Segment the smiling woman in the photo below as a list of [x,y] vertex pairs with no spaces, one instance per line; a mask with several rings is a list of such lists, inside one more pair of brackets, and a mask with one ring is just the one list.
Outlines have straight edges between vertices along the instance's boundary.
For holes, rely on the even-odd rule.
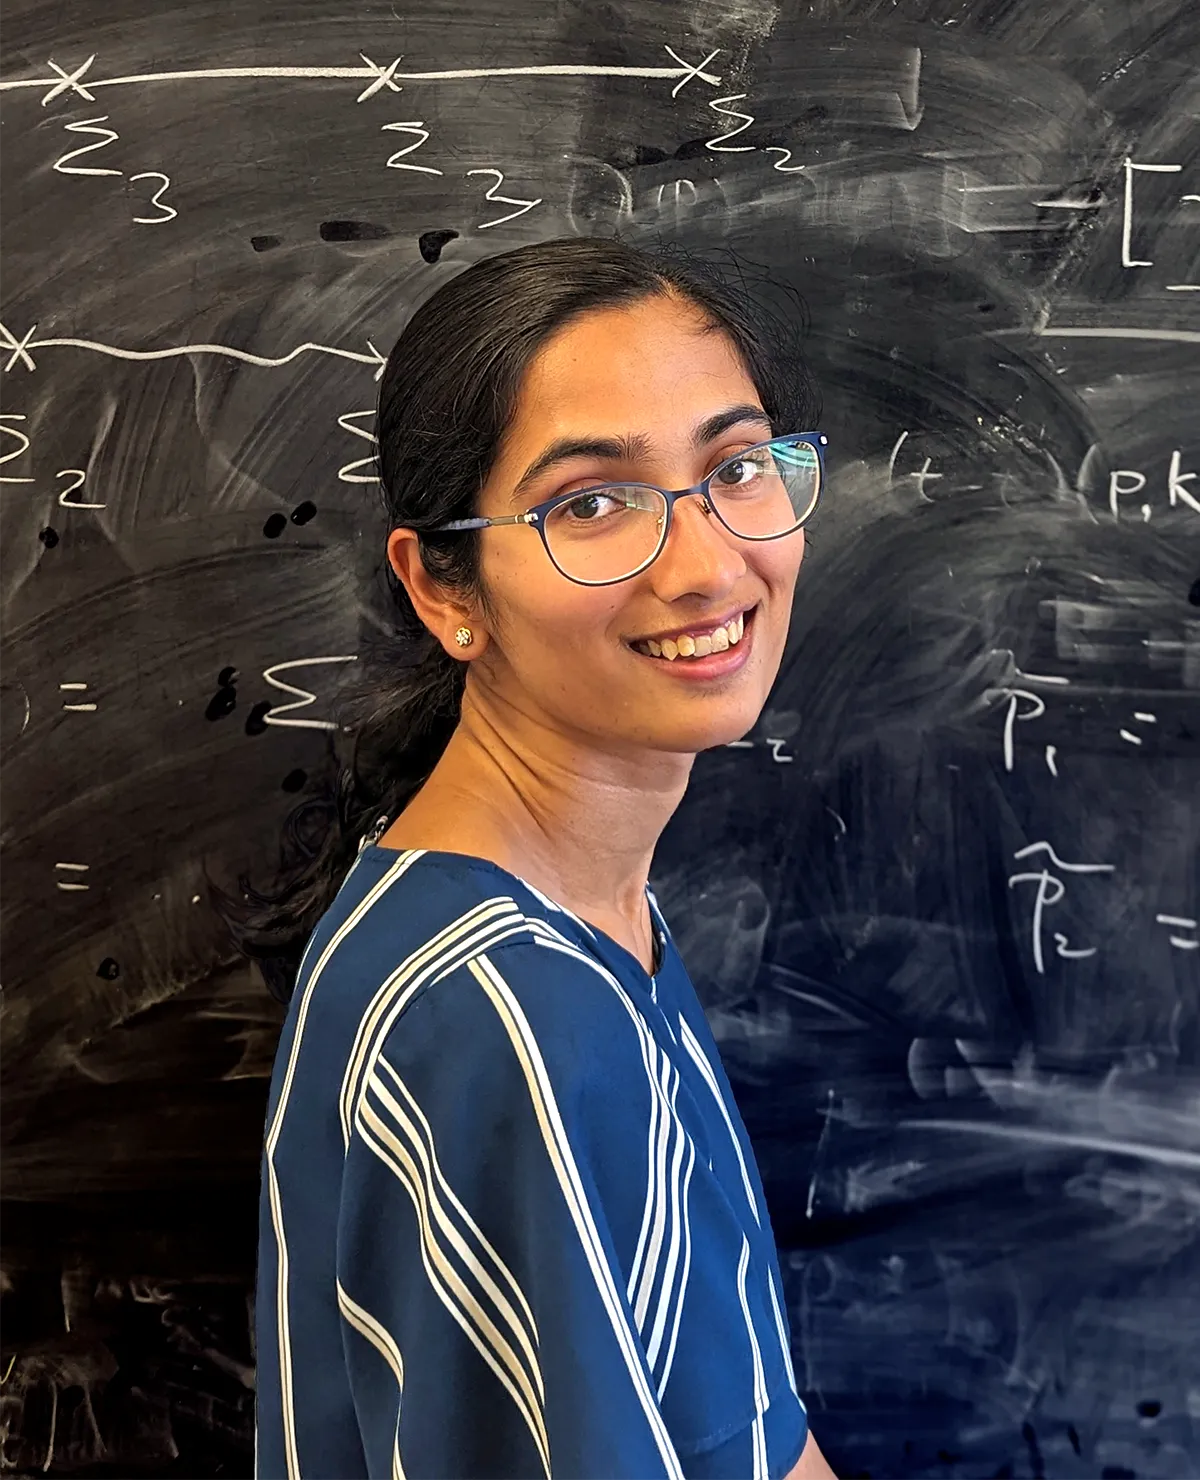
[[761,317],[705,270],[604,240],[536,244],[477,264],[446,284],[414,314],[388,359],[379,402],[380,473],[391,526],[386,552],[411,666],[358,727],[336,817],[319,852],[243,922],[243,941],[258,956],[303,944],[273,1078],[264,1151],[258,1309],[258,1471],[259,1475],[652,1476],[828,1476],[795,1387],[777,1257],[755,1159],[705,1018],[647,881],[655,844],[682,796],[697,752],[740,738],[756,722],[778,670],[824,457],[807,377],[785,346],[795,326]]

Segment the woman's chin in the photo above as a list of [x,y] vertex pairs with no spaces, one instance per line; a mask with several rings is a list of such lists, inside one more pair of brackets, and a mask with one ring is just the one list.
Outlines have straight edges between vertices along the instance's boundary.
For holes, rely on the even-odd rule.
[[683,754],[694,754],[732,744],[745,737],[757,721],[762,705],[739,705],[729,707],[725,713],[706,716],[680,716],[676,723],[665,722],[665,717],[660,715],[647,729],[646,738],[652,748]]

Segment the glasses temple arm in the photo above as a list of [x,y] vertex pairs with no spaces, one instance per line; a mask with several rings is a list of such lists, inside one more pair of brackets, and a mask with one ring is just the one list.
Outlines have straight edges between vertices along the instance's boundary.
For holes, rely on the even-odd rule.
[[431,533],[476,530],[492,526],[503,525],[523,524],[535,522],[526,514],[509,516],[479,517],[452,521],[427,531]]

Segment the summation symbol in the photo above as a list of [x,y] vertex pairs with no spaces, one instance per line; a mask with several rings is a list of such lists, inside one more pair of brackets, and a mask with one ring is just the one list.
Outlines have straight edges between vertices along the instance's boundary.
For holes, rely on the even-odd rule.
[[[24,413],[2,413],[0,417],[0,433],[5,433],[18,440],[19,445],[0,456],[0,466],[20,457],[31,449],[31,439],[21,427],[7,424],[11,422],[23,422],[28,419]],[[57,500],[60,505],[70,508],[105,508],[104,503],[70,499],[69,495],[82,487],[88,474],[83,469],[62,469],[54,475],[59,479],[66,477],[75,478],[74,482],[60,492]],[[24,476],[0,474],[0,483],[28,484],[36,481],[33,476]]]
[[404,162],[404,157],[417,149],[429,139],[430,133],[424,126],[423,122],[414,120],[406,122],[395,122],[383,125],[381,131],[392,131],[416,136],[414,141],[390,155],[386,163],[388,168],[407,170],[439,176],[444,175],[442,170],[431,166]]
[[120,138],[116,130],[96,126],[107,122],[108,115],[102,115],[95,118],[71,122],[64,125],[66,132],[97,136],[97,142],[83,145],[60,156],[52,166],[55,171],[64,174],[84,176],[120,176],[123,171],[110,167],[73,165],[68,162],[103,148]]
[[263,670],[263,677],[272,686],[297,697],[291,703],[274,706],[262,716],[264,723],[277,726],[329,730],[337,730],[338,726],[335,721],[301,718],[285,718],[291,711],[305,708],[316,702],[316,694],[276,676],[284,672],[314,665],[348,663],[357,661],[357,655],[339,655],[290,660],[273,665]]
[[706,147],[715,152],[753,152],[755,146],[750,144],[735,145],[729,141],[740,135],[754,123],[754,116],[725,105],[743,101],[748,94],[743,93],[710,100],[708,104],[709,108],[726,118],[740,120],[740,125],[729,132],[706,141]]
[[[338,471],[338,480],[354,483],[375,483],[377,479],[377,457],[373,452],[372,455],[346,463]],[[372,447],[377,446],[377,438],[373,431],[355,424],[359,418],[374,418],[376,413],[373,407],[362,411],[346,413],[338,417],[338,425],[351,435],[367,441]],[[360,472],[364,468],[372,471]]]
[[[755,116],[725,105],[742,102],[748,95],[744,93],[711,100],[708,107],[729,120],[740,120],[739,125],[731,131],[706,141],[706,147],[714,152],[753,152],[759,147],[751,144],[734,144],[730,141],[742,134],[755,122]],[[787,173],[802,171],[805,167],[801,165],[789,165],[793,150],[782,146],[768,145],[762,147],[763,152],[776,153],[783,157],[773,163],[772,168],[777,171]]]
[[[27,417],[22,413],[1,413],[0,418],[0,432],[18,440],[19,445],[0,456],[0,467],[20,457],[31,447],[31,440],[22,428],[8,425],[9,422],[26,421]],[[35,478],[28,476],[0,475],[0,483],[33,483]]]
[[[65,123],[64,130],[75,134],[96,136],[96,142],[82,145],[63,154],[54,162],[53,169],[60,174],[80,176],[123,176],[122,170],[109,166],[72,164],[72,161],[105,148],[120,138],[117,130],[101,126],[107,124],[109,115],[100,115],[93,118]],[[161,224],[178,216],[177,210],[161,199],[171,183],[170,177],[159,170],[141,171],[129,177],[131,181],[154,180],[160,182],[152,194],[150,203],[161,214],[155,215],[135,215],[132,220],[139,224]],[[48,94],[44,104],[52,94]]]

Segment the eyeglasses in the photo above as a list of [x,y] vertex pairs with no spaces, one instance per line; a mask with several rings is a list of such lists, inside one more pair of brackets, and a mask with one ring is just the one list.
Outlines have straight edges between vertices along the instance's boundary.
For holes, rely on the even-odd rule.
[[438,526],[425,533],[468,531],[503,525],[530,525],[537,529],[553,565],[570,581],[589,586],[613,585],[641,573],[659,556],[669,537],[674,507],[679,498],[700,495],[707,513],[714,513],[729,532],[739,539],[762,541],[780,538],[798,530],[814,512],[824,479],[824,450],[828,439],[820,432],[805,432],[760,443],[725,459],[697,485],[672,492],[642,483],[601,484],[557,495],[517,515],[460,519]]

